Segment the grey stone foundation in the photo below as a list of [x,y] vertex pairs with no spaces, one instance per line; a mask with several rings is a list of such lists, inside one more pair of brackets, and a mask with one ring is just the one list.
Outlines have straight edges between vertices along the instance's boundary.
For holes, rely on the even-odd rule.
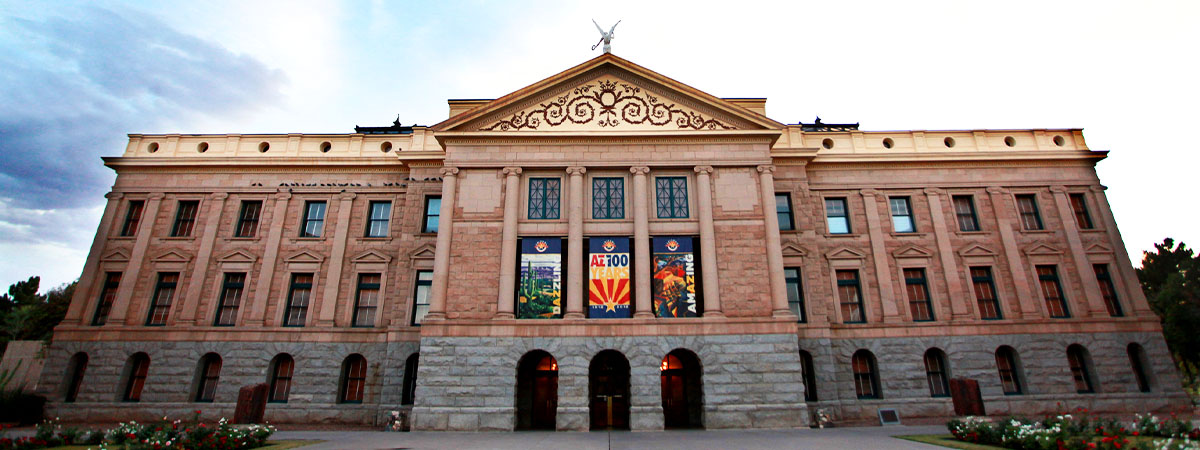
[[621,352],[630,362],[630,425],[632,430],[658,430],[664,427],[661,391],[660,364],[667,353],[679,348],[690,350],[699,357],[702,370],[703,424],[706,428],[774,428],[803,426],[809,423],[794,334],[763,335],[669,336],[516,338],[423,337],[413,426],[413,430],[512,430],[515,422],[516,375],[519,358],[530,351],[543,350],[555,357],[558,363],[558,401],[556,424],[558,430],[587,430],[589,426],[588,393],[588,370],[591,359],[602,350],[611,349]]
[[[1169,410],[1187,407],[1189,403],[1160,333],[1100,333],[1096,334],[1034,334],[988,335],[918,338],[852,339],[800,339],[799,347],[813,355],[818,402],[810,403],[810,410],[825,409],[840,421],[872,421],[878,408],[897,408],[903,417],[953,417],[952,399],[931,397],[924,366],[924,352],[935,347],[945,352],[950,377],[963,377],[978,380],[988,415],[1033,415],[1081,407],[1097,412],[1126,413]],[[850,357],[859,349],[871,350],[877,360],[882,399],[857,400]],[[1072,344],[1080,344],[1090,352],[1096,393],[1077,394],[1065,351]],[[1004,395],[996,366],[995,351],[1002,345],[1011,346],[1017,352],[1023,391],[1021,395]],[[1151,365],[1147,368],[1151,389],[1148,394],[1139,391],[1126,348],[1132,342],[1142,346]]]

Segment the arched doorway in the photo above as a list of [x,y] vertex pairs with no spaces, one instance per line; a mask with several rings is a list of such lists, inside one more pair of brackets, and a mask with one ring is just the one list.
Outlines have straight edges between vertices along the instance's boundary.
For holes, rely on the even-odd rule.
[[701,367],[699,359],[693,352],[682,349],[675,349],[663,359],[660,368],[665,428],[703,428],[702,418],[703,396],[701,378]]
[[590,428],[594,430],[601,429],[629,429],[630,381],[630,366],[628,361],[620,352],[613,350],[600,351],[592,360],[589,369],[589,394]]
[[554,430],[556,425],[558,367],[555,358],[545,351],[536,350],[523,355],[518,364],[517,387],[517,406],[516,429]]

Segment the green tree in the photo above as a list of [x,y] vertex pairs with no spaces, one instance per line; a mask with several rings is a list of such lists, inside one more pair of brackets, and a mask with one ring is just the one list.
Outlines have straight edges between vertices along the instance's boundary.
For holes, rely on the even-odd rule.
[[1150,306],[1161,318],[1164,337],[1184,379],[1184,384],[1189,392],[1196,394],[1200,375],[1200,333],[1195,332],[1200,329],[1200,258],[1181,241],[1177,246],[1172,238],[1166,238],[1161,244],[1155,244],[1155,252],[1144,252],[1141,268],[1137,269],[1137,274]]
[[0,346],[6,346],[8,341],[17,340],[47,340],[51,338],[53,328],[63,319],[69,306],[77,281],[49,290],[45,295],[37,294],[41,278],[35,276],[26,281],[17,282],[10,287],[7,294],[0,295]]

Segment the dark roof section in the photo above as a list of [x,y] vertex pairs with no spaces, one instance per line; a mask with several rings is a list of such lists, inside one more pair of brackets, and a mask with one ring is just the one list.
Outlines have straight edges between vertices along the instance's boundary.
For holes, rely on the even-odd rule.
[[369,127],[355,126],[355,132],[362,134],[411,134],[415,125],[411,126],[402,126],[397,115],[397,118],[391,126],[379,127]]
[[799,123],[803,132],[835,132],[857,130],[859,129],[859,123],[847,124],[830,124],[822,122],[819,115],[812,124]]

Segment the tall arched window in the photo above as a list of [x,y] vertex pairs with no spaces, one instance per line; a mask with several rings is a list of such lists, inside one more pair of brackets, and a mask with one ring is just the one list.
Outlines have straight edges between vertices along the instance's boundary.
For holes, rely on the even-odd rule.
[[269,377],[270,390],[268,396],[268,401],[274,403],[287,403],[294,367],[294,360],[289,354],[281,353],[272,360],[269,367],[270,379]]
[[344,403],[361,403],[363,399],[367,368],[367,361],[361,354],[352,354],[346,358],[343,364],[342,379],[339,398],[339,402]]
[[148,374],[148,370],[150,363],[150,359],[146,353],[139,352],[132,355],[128,360],[126,374],[126,381],[123,392],[122,400],[128,402],[136,402],[140,401],[142,391]]
[[198,369],[195,396],[195,402],[213,402],[222,366],[222,360],[220,356],[214,353],[208,353],[202,357]]
[[65,404],[75,402],[81,387],[88,362],[88,355],[82,351],[72,356],[68,363],[66,387],[67,387],[64,399]]
[[1127,352],[1139,391],[1144,393],[1152,391],[1151,381],[1149,377],[1149,373],[1146,369],[1148,365],[1148,361],[1143,348],[1138,343],[1130,343],[1127,347]]
[[1078,344],[1071,344],[1067,350],[1067,356],[1069,364],[1074,380],[1077,393],[1094,393],[1095,389],[1090,360],[1090,356],[1085,348]]
[[1023,393],[1021,378],[1021,373],[1015,350],[1011,347],[1007,346],[1001,346],[996,351],[995,355],[997,367],[1003,391],[1005,395],[1018,395]]
[[950,396],[948,381],[948,369],[944,352],[936,348],[931,348],[924,354],[924,363],[930,392],[932,397],[946,397]]
[[874,399],[881,398],[875,358],[871,352],[866,350],[859,350],[852,356],[852,365],[856,394],[859,399]]
[[803,371],[803,382],[805,390],[805,402],[813,402],[818,400],[816,388],[813,356],[808,352],[800,349],[799,353],[802,371]]
[[419,359],[419,353],[415,353],[406,359],[403,383],[402,400],[401,405],[412,405],[415,401],[415,391],[417,380],[417,374]]

